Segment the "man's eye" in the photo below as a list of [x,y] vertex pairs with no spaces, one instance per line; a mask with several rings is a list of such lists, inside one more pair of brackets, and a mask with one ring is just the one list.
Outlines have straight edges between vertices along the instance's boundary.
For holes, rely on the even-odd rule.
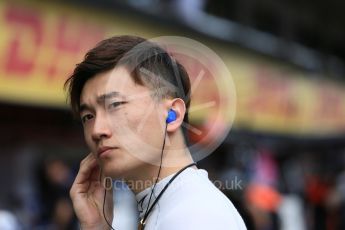
[[108,108],[110,109],[111,108],[115,108],[122,104],[125,104],[126,102],[121,101],[119,102],[114,102],[109,104]]
[[83,116],[82,115],[81,121],[82,119],[82,123],[84,123],[93,118],[94,117],[90,114],[88,114]]

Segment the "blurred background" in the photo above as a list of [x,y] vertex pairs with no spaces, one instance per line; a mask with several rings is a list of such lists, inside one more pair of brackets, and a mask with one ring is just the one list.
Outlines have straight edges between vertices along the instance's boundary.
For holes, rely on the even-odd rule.
[[[78,62],[82,60],[84,53],[102,39],[113,35],[130,34],[149,38],[167,35],[190,37],[208,46],[220,56],[232,73],[237,95],[236,117],[231,131],[222,144],[213,154],[199,162],[200,167],[208,170],[209,176],[232,201],[244,218],[248,229],[268,230],[281,229],[328,229],[345,229],[345,18],[344,14],[345,2],[338,0],[321,1],[223,0],[101,0],[45,1],[35,0],[1,0],[0,5],[0,224],[0,229],[79,229],[67,194],[79,167],[80,161],[87,153],[80,124],[71,117],[62,84]],[[131,194],[124,188],[115,195],[116,208],[114,225],[116,229],[136,229],[136,204]],[[201,128],[207,128],[207,123],[192,119],[192,123]],[[205,86],[204,93],[212,95]],[[191,141],[199,139],[194,136]]]

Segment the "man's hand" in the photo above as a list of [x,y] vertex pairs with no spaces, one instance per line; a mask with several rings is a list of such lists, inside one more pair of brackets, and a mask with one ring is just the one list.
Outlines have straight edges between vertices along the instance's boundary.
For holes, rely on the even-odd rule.
[[[106,222],[103,215],[103,202],[105,193],[105,189],[100,181],[100,176],[101,172],[100,167],[96,159],[91,152],[88,156],[81,161],[79,171],[71,188],[70,192],[70,196],[72,200],[74,210],[80,223],[81,229],[110,229]],[[105,204],[105,214],[107,219],[109,223],[112,223],[113,215],[113,198],[112,189],[107,191],[107,197]]]

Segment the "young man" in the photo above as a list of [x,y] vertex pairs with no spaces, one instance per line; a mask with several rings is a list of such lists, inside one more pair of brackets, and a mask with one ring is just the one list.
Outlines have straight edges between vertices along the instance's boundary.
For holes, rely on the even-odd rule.
[[142,38],[131,36],[119,36],[107,39],[101,42],[87,53],[83,61],[77,65],[73,73],[66,82],[69,92],[69,98],[73,112],[80,117],[83,124],[85,140],[91,152],[80,164],[80,168],[70,192],[74,208],[82,229],[112,229],[109,225],[112,221],[112,196],[108,194],[100,180],[104,176],[124,180],[136,195],[140,216],[139,229],[186,230],[199,229],[247,229],[233,204],[210,182],[206,171],[197,168],[186,145],[185,134],[182,124],[188,122],[190,83],[188,75],[183,67],[161,47]]

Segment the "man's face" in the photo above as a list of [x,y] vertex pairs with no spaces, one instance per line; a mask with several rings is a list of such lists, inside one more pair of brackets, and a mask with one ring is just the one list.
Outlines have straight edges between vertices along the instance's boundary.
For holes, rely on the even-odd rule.
[[98,74],[86,82],[83,88],[80,99],[80,115],[83,123],[85,140],[89,148],[99,161],[105,174],[114,178],[125,178],[129,176],[144,163],[153,163],[159,156],[164,136],[165,108],[164,104],[151,97],[151,92],[147,87],[135,84],[126,67],[118,67],[113,70]]

